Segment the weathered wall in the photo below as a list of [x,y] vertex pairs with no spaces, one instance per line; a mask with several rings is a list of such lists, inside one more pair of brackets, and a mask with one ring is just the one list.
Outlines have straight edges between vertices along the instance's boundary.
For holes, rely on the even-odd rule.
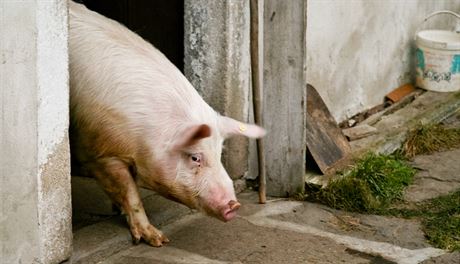
[[[249,42],[249,1],[229,0],[185,0],[185,26],[184,31],[185,61],[184,69],[185,75],[208,103],[218,112],[241,121],[248,121],[250,117],[250,65]],[[248,165],[248,140],[244,138],[232,138],[226,144],[226,150],[223,154],[224,164],[230,176],[235,179],[242,176],[248,171],[255,171],[248,166],[255,167],[256,163],[252,162]]]
[[0,1],[0,86],[1,90],[0,157],[1,170],[0,197],[1,204],[0,217],[0,232],[1,252],[0,259],[5,263],[58,263],[66,259],[71,254],[71,224],[69,151],[67,135],[68,119],[67,20],[67,1],[53,0],[46,1],[36,0],[25,1]]
[[[321,95],[337,121],[341,121],[357,113],[382,103],[384,95],[403,84],[412,81],[413,76],[412,53],[412,41],[416,28],[426,15],[438,10],[445,9],[460,12],[460,0],[409,0],[405,1],[395,0],[355,0],[351,1],[331,0],[308,0],[307,27],[307,81],[313,85]],[[442,16],[434,19],[426,26],[445,27],[449,24],[454,26],[454,20],[448,16]]]
[[36,20],[38,32],[37,37],[37,62],[38,114],[37,118],[38,132],[38,198],[40,256],[43,263],[58,263],[70,256],[72,240],[71,217],[70,155],[68,136],[69,96],[68,79],[68,20],[67,1],[57,0],[37,0],[37,15]]

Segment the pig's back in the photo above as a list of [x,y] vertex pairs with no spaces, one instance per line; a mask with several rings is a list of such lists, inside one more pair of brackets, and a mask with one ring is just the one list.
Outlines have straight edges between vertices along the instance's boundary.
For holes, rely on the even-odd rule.
[[[70,25],[69,30],[71,103],[72,125],[78,134],[85,134],[98,139],[101,145],[92,148],[106,151],[119,151],[123,149],[130,153],[146,142],[139,142],[147,137],[150,145],[165,141],[165,137],[171,135],[177,125],[186,122],[198,122],[213,123],[216,114],[202,99],[178,69],[160,52],[141,38],[116,22],[89,10],[82,5],[70,2]],[[111,149],[115,142],[121,146],[116,149]],[[87,146],[95,142],[86,142]]]

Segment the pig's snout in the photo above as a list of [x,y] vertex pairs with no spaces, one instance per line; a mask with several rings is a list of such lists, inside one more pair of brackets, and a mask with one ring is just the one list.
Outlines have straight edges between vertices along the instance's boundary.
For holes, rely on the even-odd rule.
[[241,204],[239,202],[232,200],[228,202],[228,204],[231,210],[236,210],[240,208]]
[[232,200],[228,202],[227,206],[223,209],[222,213],[222,217],[224,221],[229,221],[233,219],[237,214],[237,212],[236,212],[241,206],[241,205],[238,201]]

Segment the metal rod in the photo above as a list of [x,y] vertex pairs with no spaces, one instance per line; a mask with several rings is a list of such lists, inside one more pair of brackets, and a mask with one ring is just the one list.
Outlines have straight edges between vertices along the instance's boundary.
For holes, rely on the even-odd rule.
[[[263,126],[262,113],[262,108],[263,104],[262,102],[263,86],[260,74],[261,73],[259,55],[260,48],[259,37],[259,0],[250,0],[250,44],[251,62],[252,84],[254,115],[255,123],[259,125]],[[257,142],[258,162],[259,174],[259,203],[263,204],[266,203],[266,184],[265,161],[263,139],[258,139]]]

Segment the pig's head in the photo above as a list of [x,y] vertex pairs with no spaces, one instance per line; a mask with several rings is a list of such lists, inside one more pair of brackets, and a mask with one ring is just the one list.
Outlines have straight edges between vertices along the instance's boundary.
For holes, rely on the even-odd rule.
[[219,116],[214,124],[209,124],[200,123],[183,125],[175,134],[170,150],[175,173],[175,177],[170,183],[168,187],[168,192],[173,198],[186,205],[200,210],[223,221],[228,221],[236,216],[236,212],[240,205],[236,198],[232,181],[221,163],[221,157],[223,141],[229,137],[238,135],[253,138],[259,138],[265,135],[265,130],[255,125],[242,123],[227,117],[223,117]]

